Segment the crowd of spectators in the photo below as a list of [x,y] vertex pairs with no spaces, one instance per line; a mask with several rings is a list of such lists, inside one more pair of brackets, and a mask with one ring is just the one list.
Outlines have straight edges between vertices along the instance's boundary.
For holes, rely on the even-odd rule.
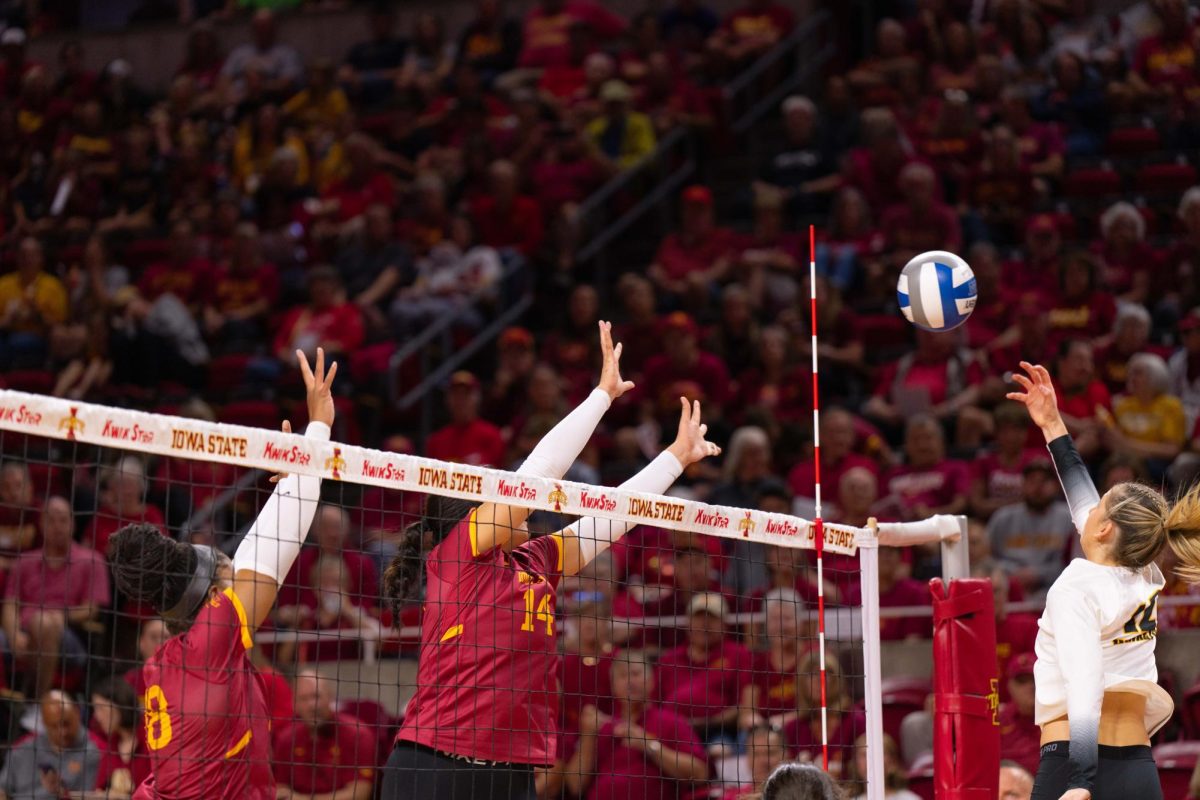
[[[723,19],[694,0],[627,20],[588,0],[540,0],[519,20],[495,0],[480,0],[474,20],[454,38],[431,11],[402,36],[387,5],[372,9],[369,36],[340,63],[306,60],[279,37],[271,11],[253,16],[253,40],[225,54],[201,22],[165,98],[148,97],[124,61],[90,73],[83,43],[65,45],[57,67],[30,62],[23,30],[0,33],[0,156],[11,170],[0,216],[13,270],[0,278],[0,362],[7,384],[89,401],[142,405],[200,418],[276,426],[288,352],[323,347],[345,361],[344,401],[353,420],[387,396],[379,376],[395,346],[449,313],[468,337],[505,303],[514,280],[535,288],[539,310],[447,382],[441,427],[419,442],[410,421],[385,419],[387,449],[500,468],[511,466],[589,389],[597,366],[596,319],[614,319],[624,375],[635,382],[567,477],[612,486],[637,471],[671,428],[679,394],[701,399],[724,461],[694,466],[675,490],[704,502],[811,515],[813,501],[807,221],[815,221],[825,518],[848,524],[967,514],[972,566],[995,585],[1005,780],[1019,788],[1038,752],[1030,683],[1036,614],[1007,612],[1006,602],[1039,599],[1078,546],[1052,467],[1023,410],[1001,399],[1020,359],[1047,364],[1054,376],[1066,422],[1101,487],[1140,478],[1174,491],[1200,475],[1200,180],[1200,31],[1183,0],[1146,0],[1115,16],[1080,3],[993,2],[980,19],[963,3],[923,0],[911,16],[879,20],[869,56],[833,71],[820,89],[782,102],[780,134],[754,155],[760,168],[729,197],[700,181],[680,191],[678,225],[609,287],[582,282],[573,257],[577,205],[608,178],[639,163],[677,125],[704,135],[720,125],[719,85],[781,39],[796,22],[784,4],[752,0]],[[854,754],[863,730],[860,664],[843,652],[817,653],[812,630],[818,575],[805,552],[640,527],[560,589],[563,701],[558,765],[538,779],[543,796],[640,799],[713,784],[730,799],[756,793],[781,761],[820,757],[818,661],[827,664],[831,772],[847,784],[863,779]],[[141,769],[114,687],[89,685],[96,753],[81,743],[71,691],[112,607],[142,623],[126,654],[152,655],[162,624],[111,597],[103,557],[107,537],[123,522],[145,519],[189,540],[231,546],[223,525],[187,522],[240,473],[236,469],[133,457],[74,472],[15,453],[0,466],[0,545],[9,682],[42,705],[32,725],[68,720],[47,746],[97,762],[97,777]],[[393,621],[379,607],[378,576],[420,500],[371,490],[326,504],[267,630],[379,632]],[[357,639],[331,636],[328,641],[271,644],[254,655],[276,687],[280,763],[368,747],[353,719],[335,712],[327,679],[300,669],[294,714],[282,670],[360,655]],[[928,248],[962,251],[978,277],[980,304],[963,329],[941,335],[915,331],[897,314],[892,286],[906,260]],[[921,580],[941,573],[936,551],[880,549],[880,603],[887,609],[929,604]],[[278,780],[297,795],[359,789],[374,777],[378,755],[332,770],[289,768]],[[933,737],[923,703],[891,736],[888,788],[898,794]],[[822,589],[831,608],[860,602],[856,560],[827,556]],[[886,617],[885,641],[928,639],[928,616]],[[1200,626],[1195,606],[1161,610],[1163,628]],[[732,612],[756,613],[755,625],[728,625]]]

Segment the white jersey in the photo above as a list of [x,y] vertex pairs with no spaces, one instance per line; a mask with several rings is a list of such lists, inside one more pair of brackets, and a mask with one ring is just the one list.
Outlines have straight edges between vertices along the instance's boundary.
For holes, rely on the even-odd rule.
[[[1174,701],[1157,683],[1155,652],[1157,632],[1157,600],[1165,582],[1160,570],[1154,563],[1139,570],[1096,564],[1084,559],[1074,559],[1049,589],[1035,645],[1035,721],[1039,726],[1066,715],[1070,731],[1069,757],[1073,767],[1068,788],[1092,788],[1098,757],[1098,735],[1104,692],[1136,693],[1146,699],[1145,723],[1148,736],[1157,731],[1171,716]],[[1100,498],[1069,436],[1063,436],[1048,445],[1070,506],[1073,521],[1080,532]]]

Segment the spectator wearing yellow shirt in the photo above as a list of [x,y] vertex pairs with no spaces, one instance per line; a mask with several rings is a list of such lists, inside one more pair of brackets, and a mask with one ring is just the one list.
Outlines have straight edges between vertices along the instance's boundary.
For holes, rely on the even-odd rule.
[[1145,460],[1152,481],[1161,480],[1168,464],[1181,453],[1186,441],[1185,413],[1180,398],[1169,394],[1170,374],[1165,361],[1159,355],[1140,353],[1130,357],[1126,393],[1118,396],[1113,403],[1113,424],[1108,427],[1105,436],[1106,443],[1111,451]]
[[343,90],[334,83],[335,72],[333,63],[328,59],[317,59],[309,69],[308,87],[291,97],[283,106],[284,116],[306,129],[321,127],[335,129],[339,127],[349,110],[349,102]]
[[592,121],[587,128],[587,134],[603,154],[623,169],[631,168],[653,151],[657,144],[652,123],[646,115],[631,110],[632,91],[627,84],[619,80],[610,80],[601,87],[600,97],[605,109],[604,115]]
[[40,242],[35,237],[25,237],[20,243],[17,256],[17,270],[0,278],[0,362],[6,368],[37,368],[44,361],[47,341],[52,328],[66,320],[68,308],[67,294],[62,282],[44,271],[44,253]]

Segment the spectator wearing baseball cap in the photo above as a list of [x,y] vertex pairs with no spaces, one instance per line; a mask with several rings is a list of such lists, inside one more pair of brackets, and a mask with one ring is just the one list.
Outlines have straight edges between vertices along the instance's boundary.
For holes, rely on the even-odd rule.
[[729,610],[723,597],[714,591],[693,595],[687,606],[686,642],[662,654],[656,665],[656,682],[659,702],[686,717],[704,741],[736,728],[739,674],[749,671],[752,659],[748,649],[727,637],[725,622]]
[[494,425],[479,418],[479,410],[481,395],[479,380],[471,372],[460,370],[451,375],[446,394],[446,402],[450,417],[450,422],[430,435],[426,445],[426,455],[431,458],[480,466],[500,467],[504,465],[505,446],[499,429]]
[[645,114],[632,110],[633,91],[624,81],[614,79],[602,84],[600,96],[604,111],[603,115],[588,124],[587,135],[607,158],[624,169],[633,167],[655,150],[656,140],[653,124]]
[[1009,702],[1002,704],[999,713],[1001,744],[1001,757],[1017,762],[1032,772],[1036,771],[1040,756],[1040,730],[1034,721],[1035,691],[1034,674],[1035,654],[1028,652],[1013,657],[1008,663],[1005,675],[1009,698]]
[[698,342],[699,328],[691,316],[682,312],[672,312],[660,322],[659,333],[663,351],[646,362],[644,378],[641,387],[648,412],[662,419],[665,425],[678,412],[679,396],[685,396],[703,401],[706,412],[714,419],[720,419],[721,409],[727,399],[730,382],[726,365],[716,356],[701,349]]
[[716,226],[713,204],[714,200],[711,190],[701,185],[691,185],[684,190],[681,197],[682,202],[681,223],[679,230],[671,233],[661,243],[647,274],[662,294],[662,298],[673,308],[686,304],[703,307],[707,304],[712,286],[728,275],[737,240],[732,230]]

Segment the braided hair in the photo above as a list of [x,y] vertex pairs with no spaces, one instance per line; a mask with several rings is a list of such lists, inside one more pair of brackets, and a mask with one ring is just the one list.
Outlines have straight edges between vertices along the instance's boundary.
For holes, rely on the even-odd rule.
[[[195,548],[166,537],[154,526],[144,523],[133,523],[115,532],[109,542],[109,560],[113,570],[114,581],[121,593],[136,601],[148,604],[160,614],[175,607],[183,597],[198,568],[200,558]],[[195,619],[195,612],[185,620],[166,619],[168,630],[174,635],[187,630]]]
[[441,542],[473,509],[479,506],[479,502],[446,497],[438,495],[427,495],[421,519],[406,528],[398,551],[385,571],[383,578],[384,595],[389,600],[395,627],[400,628],[400,613],[403,602],[413,596],[420,583],[426,535],[431,535],[433,547]]

